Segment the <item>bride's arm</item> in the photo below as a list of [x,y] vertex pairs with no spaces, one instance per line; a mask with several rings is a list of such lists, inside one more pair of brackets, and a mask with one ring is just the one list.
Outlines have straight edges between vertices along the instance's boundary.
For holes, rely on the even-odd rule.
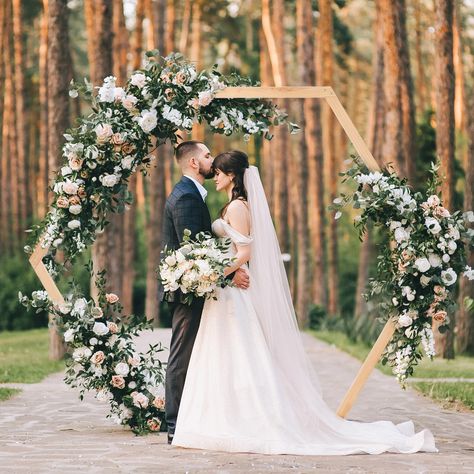
[[[250,232],[250,214],[247,206],[241,200],[234,200],[228,207],[226,213],[226,217],[230,225],[238,232],[245,236],[249,236]],[[250,245],[236,245],[236,251],[235,259],[231,266],[227,267],[224,272],[225,276],[229,275],[234,272],[244,264],[248,262],[250,258]]]

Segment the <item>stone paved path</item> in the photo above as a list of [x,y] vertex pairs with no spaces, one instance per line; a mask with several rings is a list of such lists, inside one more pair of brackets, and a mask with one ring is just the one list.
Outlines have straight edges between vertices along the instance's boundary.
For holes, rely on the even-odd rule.
[[[232,454],[169,447],[163,434],[137,437],[105,418],[106,406],[98,402],[90,395],[80,402],[75,391],[62,383],[62,374],[51,375],[41,383],[21,386],[23,392],[8,401],[0,403],[0,473],[38,473],[49,472],[72,473],[113,473],[117,472],[146,473],[209,473],[289,472],[302,473],[312,472],[377,473],[447,473],[474,472],[474,413],[449,411],[411,390],[402,391],[394,379],[377,371],[371,377],[350,415],[351,419],[369,421],[384,419],[401,422],[409,418],[414,420],[417,428],[428,427],[433,431],[440,453],[433,454],[398,455],[394,454],[341,456],[313,456]],[[359,362],[339,350],[304,334],[305,346],[319,375],[325,396],[330,406],[336,409],[359,366]],[[161,340],[168,346],[169,330],[158,330],[140,336],[140,345]]]

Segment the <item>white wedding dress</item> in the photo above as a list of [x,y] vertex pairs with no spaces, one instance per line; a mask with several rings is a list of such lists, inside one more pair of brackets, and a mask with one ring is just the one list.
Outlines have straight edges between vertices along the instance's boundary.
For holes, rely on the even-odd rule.
[[[173,446],[232,452],[247,452],[268,454],[343,455],[361,453],[377,454],[382,452],[411,453],[419,451],[436,452],[434,439],[429,429],[415,433],[412,421],[396,425],[388,421],[365,423],[344,420],[331,411],[324,401],[311,373],[312,369],[304,352],[295,319],[283,266],[278,258],[279,250],[257,168],[251,167],[246,173],[245,181],[252,222],[252,237],[242,235],[221,218],[212,223],[215,235],[231,238],[233,244],[230,252],[235,253],[235,245],[252,245],[252,252],[249,264],[250,288],[246,290],[230,287],[219,290],[218,300],[206,300],[189,365],[179,410]],[[272,248],[275,259],[270,260]]]

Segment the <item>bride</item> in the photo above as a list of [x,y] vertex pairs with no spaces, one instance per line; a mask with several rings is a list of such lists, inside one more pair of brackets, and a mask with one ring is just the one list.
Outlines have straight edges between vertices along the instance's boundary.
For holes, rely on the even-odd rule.
[[216,235],[230,238],[232,242],[230,251],[235,258],[234,265],[226,269],[228,275],[243,266],[250,275],[250,289],[244,290],[234,287],[220,289],[218,299],[205,301],[200,325],[191,356],[181,401],[172,445],[176,446],[233,452],[248,452],[269,454],[342,455],[361,453],[379,454],[383,452],[412,453],[419,451],[437,452],[434,439],[429,429],[415,433],[412,421],[396,425],[388,421],[365,423],[344,420],[331,411],[323,400],[301,342],[288,284],[273,223],[257,168],[249,165],[247,155],[239,151],[229,151],[216,156],[214,163],[216,189],[227,193],[229,201],[211,227]]

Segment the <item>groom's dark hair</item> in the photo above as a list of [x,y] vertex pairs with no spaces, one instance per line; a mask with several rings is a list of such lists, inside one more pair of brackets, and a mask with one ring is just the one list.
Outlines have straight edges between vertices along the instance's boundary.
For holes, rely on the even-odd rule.
[[179,144],[175,149],[175,157],[178,163],[188,156],[192,153],[198,151],[198,145],[203,144],[204,146],[204,143],[200,141],[194,140],[188,140],[190,141],[185,141]]

